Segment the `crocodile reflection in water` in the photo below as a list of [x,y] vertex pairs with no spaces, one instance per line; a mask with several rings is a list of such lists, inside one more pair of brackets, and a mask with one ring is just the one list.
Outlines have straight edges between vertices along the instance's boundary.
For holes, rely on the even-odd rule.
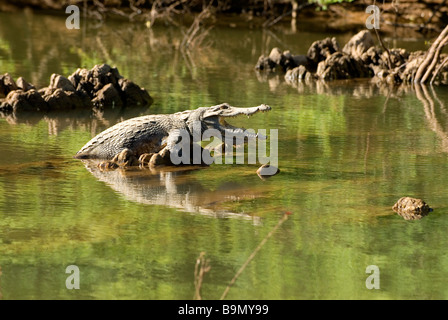
[[165,206],[186,212],[200,214],[220,218],[236,218],[252,220],[254,224],[260,224],[260,217],[254,216],[248,214],[232,212],[225,208],[231,202],[257,198],[261,193],[252,190],[248,190],[244,185],[233,184],[229,187],[228,183],[212,190],[205,187],[192,176],[192,172],[200,169],[197,167],[166,167],[149,170],[120,170],[103,171],[98,168],[98,161],[94,160],[82,160],[88,170],[100,181],[104,182],[114,190],[123,195],[128,200],[144,204]]

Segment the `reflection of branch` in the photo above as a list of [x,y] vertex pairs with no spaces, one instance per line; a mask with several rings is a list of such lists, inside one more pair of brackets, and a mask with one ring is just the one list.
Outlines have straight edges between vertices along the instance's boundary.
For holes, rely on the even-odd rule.
[[202,298],[200,294],[200,291],[205,273],[207,273],[211,268],[209,264],[209,260],[204,259],[205,253],[206,252],[201,252],[197,260],[196,261],[194,273],[195,278],[194,282],[195,288],[195,292],[194,299],[197,300],[201,300]]
[[267,241],[273,234],[288,218],[291,213],[290,212],[286,212],[282,217],[277,224],[266,236],[255,249],[241,267],[237,272],[226,288],[221,297],[220,300],[224,300],[227,295],[230,288],[245,269],[250,262],[251,262],[258,252],[264,245]]
[[181,48],[188,48],[195,45],[199,45],[203,40],[210,29],[204,30],[201,31],[202,27],[201,25],[203,21],[211,16],[211,11],[210,11],[213,1],[211,0],[207,6],[203,8],[200,14],[197,15],[189,29],[187,31],[181,43]]
[[[444,152],[448,152],[448,133],[444,129],[437,119],[434,107],[434,101],[427,90],[426,86],[422,85],[416,83],[415,85],[416,97],[422,102],[425,114],[428,121],[432,130],[441,138],[442,142],[442,148]],[[433,91],[434,98],[435,96],[437,101],[438,99],[437,94]]]
[[[371,128],[367,134],[366,143],[366,148],[364,158],[364,173],[367,173],[367,163],[370,146],[370,132],[375,130],[378,120],[379,115],[378,114],[375,118]],[[388,104],[392,91],[393,90],[389,90],[387,93],[387,96],[383,106],[382,115],[384,116],[386,112]]]

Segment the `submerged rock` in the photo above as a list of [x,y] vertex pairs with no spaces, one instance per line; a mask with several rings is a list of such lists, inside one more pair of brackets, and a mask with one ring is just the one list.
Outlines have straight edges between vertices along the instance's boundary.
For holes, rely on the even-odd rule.
[[309,64],[308,57],[304,55],[292,55],[289,50],[282,52],[279,48],[275,47],[271,51],[268,57],[260,56],[258,61],[255,67],[256,70],[265,71],[275,71],[277,70],[285,72],[293,69],[299,66],[308,66]]
[[371,69],[363,64],[362,61],[353,58],[349,55],[345,53],[340,52],[336,52],[331,55],[324,61],[320,62],[317,69],[316,74],[320,79],[325,80],[348,79],[369,77],[372,73]]
[[309,49],[307,53],[307,57],[308,57],[312,64],[313,69],[316,69],[319,63],[325,60],[329,57],[336,52],[340,52],[340,48],[336,38],[328,38],[330,37],[324,39],[313,42]]
[[[49,86],[36,91],[34,87],[23,78],[19,78],[16,84],[11,76],[7,74],[0,76],[0,97],[5,96],[5,100],[0,102],[0,109],[5,110],[19,111],[38,110],[61,110],[93,108],[102,108],[112,106],[120,107],[127,106],[146,106],[152,104],[152,99],[148,92],[133,82],[122,77],[117,68],[113,68],[106,64],[96,65],[90,70],[80,68],[67,78],[58,74],[52,74]],[[11,91],[16,93],[10,95]]]
[[118,80],[118,84],[123,94],[123,100],[124,104],[135,105],[147,105],[152,103],[152,99],[145,89],[141,88],[133,82],[127,79],[123,79]]
[[106,107],[110,106],[117,107],[121,107],[123,106],[123,102],[120,96],[120,94],[117,90],[112,83],[109,83],[96,93],[96,97],[92,100],[92,103],[96,106]]
[[373,38],[371,34],[368,30],[363,30],[351,38],[345,45],[342,50],[342,52],[356,59],[360,59],[363,54],[367,52],[370,48],[375,46]]
[[423,200],[409,197],[402,197],[393,205],[392,209],[405,219],[408,220],[418,220],[425,216],[427,216],[432,210]]
[[47,103],[39,93],[34,89],[29,90],[25,92],[25,91],[19,89],[10,92],[7,96],[4,102],[0,105],[0,109],[7,110],[15,112],[26,111],[48,111],[49,107]]
[[[363,30],[352,37],[341,50],[336,38],[327,38],[313,42],[306,55],[293,55],[288,51],[283,52],[277,48],[272,49],[268,57],[261,56],[256,65],[256,70],[264,72],[281,71],[285,72],[285,80],[291,84],[305,80],[330,80],[364,78],[372,78],[374,83],[383,82],[389,84],[398,84],[404,82],[412,82],[418,68],[422,63],[426,53],[421,51],[410,53],[404,49],[396,48],[385,50],[375,46],[375,41],[370,31]],[[434,79],[435,83],[448,84],[448,64],[445,64],[439,71]],[[438,70],[442,63],[448,56],[448,54],[441,54],[434,70]],[[298,69],[299,65],[306,67]]]
[[43,97],[49,106],[50,110],[67,110],[80,109],[92,106],[90,101],[86,102],[80,95],[73,91],[66,91],[60,88],[48,88],[43,96]]
[[302,65],[300,66],[295,68],[287,71],[285,75],[285,80],[292,82],[305,79],[305,78],[307,74],[307,68]]

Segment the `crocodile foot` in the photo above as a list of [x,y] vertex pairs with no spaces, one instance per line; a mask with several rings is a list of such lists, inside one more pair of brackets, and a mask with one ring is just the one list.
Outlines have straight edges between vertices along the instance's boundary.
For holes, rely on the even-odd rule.
[[98,164],[98,168],[102,171],[114,170],[115,169],[119,167],[118,164],[112,161],[103,161]]
[[98,167],[103,170],[111,170],[115,169],[119,167],[124,167],[135,166],[139,164],[138,160],[137,159],[132,151],[128,149],[124,149],[111,160],[107,161],[104,161],[98,164]]
[[152,167],[162,165],[172,165],[172,163],[170,159],[170,154],[169,149],[165,148],[163,149],[157,153],[146,153],[141,155],[139,159],[140,166],[142,167],[149,166],[147,167]]

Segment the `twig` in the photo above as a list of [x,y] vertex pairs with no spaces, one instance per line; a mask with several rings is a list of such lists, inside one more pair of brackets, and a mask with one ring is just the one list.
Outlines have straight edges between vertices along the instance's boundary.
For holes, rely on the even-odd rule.
[[385,51],[386,51],[388,60],[388,65],[390,71],[392,68],[391,55],[389,50],[384,44],[379,34],[379,33],[376,28],[374,28],[376,35],[378,39],[378,40]]
[[209,265],[209,260],[206,260],[204,256],[205,256],[205,252],[201,252],[197,260],[196,261],[194,273],[195,278],[194,282],[195,288],[195,292],[194,299],[197,300],[201,300],[202,298],[200,294],[200,291],[205,273],[209,271],[211,268]]
[[277,224],[267,235],[260,243],[251,254],[241,267],[237,272],[233,278],[229,283],[222,295],[220,299],[221,300],[225,299],[226,295],[227,295],[230,288],[245,269],[250,262],[251,262],[258,252],[264,245],[267,241],[274,233],[288,218],[291,213],[290,212],[286,212],[282,217]]
[[[391,70],[392,69],[391,56],[389,49],[385,46],[381,38],[377,29],[375,28],[373,28],[376,34],[378,40],[380,44],[386,52],[387,53],[388,63],[389,70]],[[374,1],[373,5],[376,6],[376,0],[374,0]],[[384,6],[384,2],[383,0],[383,4]]]

